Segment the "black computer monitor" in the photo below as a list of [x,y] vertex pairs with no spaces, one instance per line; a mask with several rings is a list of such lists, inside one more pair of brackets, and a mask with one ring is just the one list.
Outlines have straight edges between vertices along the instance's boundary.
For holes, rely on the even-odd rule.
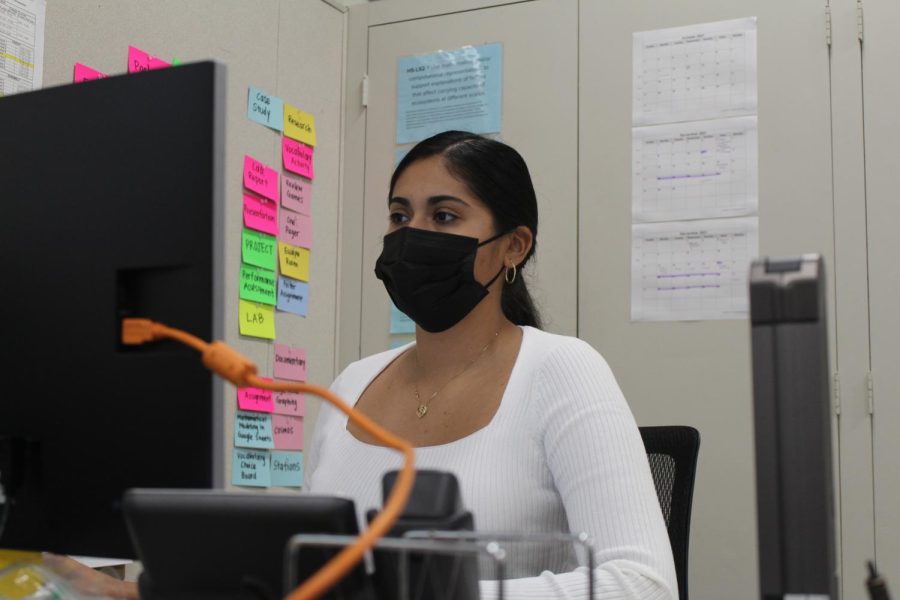
[[208,339],[223,337],[223,195],[224,67],[208,62],[7,96],[0,100],[0,250],[7,278],[0,295],[3,331],[0,335],[0,482],[8,500],[6,524],[0,536],[0,547],[126,558],[133,555],[121,509],[122,492],[131,487],[210,488],[222,473],[223,383],[202,367],[196,352],[171,342],[126,348],[119,343],[120,318],[133,315],[156,319]]

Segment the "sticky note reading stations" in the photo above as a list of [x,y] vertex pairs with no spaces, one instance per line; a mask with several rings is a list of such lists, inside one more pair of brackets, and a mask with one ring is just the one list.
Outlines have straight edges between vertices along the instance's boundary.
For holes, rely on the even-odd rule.
[[270,458],[268,451],[234,448],[232,456],[232,485],[244,486],[267,487],[271,486]]
[[278,276],[278,294],[276,307],[279,310],[295,314],[306,317],[308,314],[308,295],[309,287],[306,283],[288,278],[289,277]]
[[241,335],[266,339],[275,340],[275,334],[274,307],[243,300],[239,300],[239,330]]
[[310,254],[308,249],[290,245],[279,241],[278,246],[279,264],[281,274],[291,278],[303,281],[309,281],[309,258]]
[[242,262],[274,271],[277,265],[276,244],[276,238],[272,236],[247,229],[242,230]]
[[281,202],[282,206],[291,210],[307,215],[311,215],[311,198],[312,192],[311,187],[308,183],[296,178],[284,175],[282,177],[282,198]]
[[248,93],[248,111],[247,115],[249,119],[278,131],[283,131],[283,101],[279,98],[273,95],[267,93],[253,86],[249,86]]
[[270,481],[270,485],[282,487],[299,487],[303,485],[304,476],[303,465],[303,452],[273,451],[270,458],[271,470]]
[[267,449],[275,449],[272,415],[237,411],[235,420],[234,441],[234,447],[245,447]]
[[275,448],[281,450],[303,450],[303,418],[276,414],[271,416],[272,429],[274,436]]
[[312,249],[312,218],[306,215],[286,210],[282,210],[278,219],[278,239],[290,245],[298,246],[309,249]]
[[311,180],[314,179],[313,158],[314,149],[313,147],[294,140],[287,137],[282,137],[282,143],[283,165],[286,170],[296,173]]
[[245,411],[250,411],[268,413],[272,413],[274,409],[273,394],[272,390],[265,390],[260,388],[248,387],[237,389],[238,408]]
[[277,208],[278,204],[273,201],[251,195],[245,193],[243,196],[243,213],[244,225],[249,228],[271,235],[277,235],[278,229]]
[[274,414],[288,415],[297,417],[301,417],[305,415],[305,398],[303,394],[298,392],[274,392],[273,396],[274,402]]
[[244,159],[243,174],[243,183],[244,187],[260,195],[277,202],[279,201],[279,175],[277,171],[256,160],[248,155],[245,155]]
[[276,277],[275,272],[259,268],[251,265],[241,264],[240,273],[240,289],[239,298],[264,304],[275,305],[277,300],[276,291]]
[[313,116],[286,103],[284,105],[284,135],[293,139],[304,143],[310,146],[316,146],[315,120]]
[[86,81],[101,79],[107,77],[107,75],[90,67],[79,63],[75,63],[74,68],[73,83],[80,83]]
[[274,366],[273,373],[275,378],[292,380],[297,381],[306,381],[307,371],[307,366],[306,353],[305,349],[292,347],[284,344],[274,343]]
[[134,73],[162,68],[170,66],[169,63],[147,53],[132,46],[128,46],[128,73]]

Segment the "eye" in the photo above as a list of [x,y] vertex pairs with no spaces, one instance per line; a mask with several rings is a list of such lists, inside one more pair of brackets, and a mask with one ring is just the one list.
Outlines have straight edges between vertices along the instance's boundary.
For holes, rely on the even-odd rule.
[[435,221],[444,224],[448,224],[454,221],[458,218],[455,214],[444,210],[440,210],[435,212],[433,217]]
[[409,218],[404,212],[395,211],[390,213],[389,218],[391,224],[396,225],[400,225],[408,222]]

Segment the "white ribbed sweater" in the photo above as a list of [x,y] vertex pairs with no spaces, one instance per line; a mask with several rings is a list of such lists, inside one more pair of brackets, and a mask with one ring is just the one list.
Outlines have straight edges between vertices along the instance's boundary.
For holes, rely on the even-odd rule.
[[[677,584],[670,546],[639,432],[626,402],[605,360],[584,341],[524,327],[522,345],[497,412],[488,426],[455,442],[416,449],[417,467],[454,472],[459,479],[465,506],[473,512],[477,530],[511,532],[588,532],[596,552],[596,599],[676,599]],[[308,491],[315,493],[342,495],[354,499],[359,513],[382,505],[380,480],[385,471],[399,468],[401,460],[395,451],[361,442],[346,430],[347,418],[337,410],[323,404],[309,453]],[[588,598],[586,569],[572,569],[571,551],[511,547],[508,576],[518,578],[506,583],[507,598]],[[353,405],[374,378],[406,348],[398,348],[360,360],[346,368],[332,385],[332,390]],[[488,582],[482,582],[482,598],[493,597],[495,587]]]

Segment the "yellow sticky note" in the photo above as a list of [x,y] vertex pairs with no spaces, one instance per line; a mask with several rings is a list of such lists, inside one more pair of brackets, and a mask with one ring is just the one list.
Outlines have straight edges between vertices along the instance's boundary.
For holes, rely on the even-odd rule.
[[274,340],[276,336],[275,331],[275,311],[274,306],[269,306],[248,301],[240,300],[239,302],[240,334],[248,336]]
[[284,135],[295,140],[302,142],[310,146],[316,146],[315,117],[284,102]]
[[281,274],[288,277],[306,282],[309,282],[309,262],[310,252],[308,249],[292,245],[278,241],[278,248],[279,262]]

